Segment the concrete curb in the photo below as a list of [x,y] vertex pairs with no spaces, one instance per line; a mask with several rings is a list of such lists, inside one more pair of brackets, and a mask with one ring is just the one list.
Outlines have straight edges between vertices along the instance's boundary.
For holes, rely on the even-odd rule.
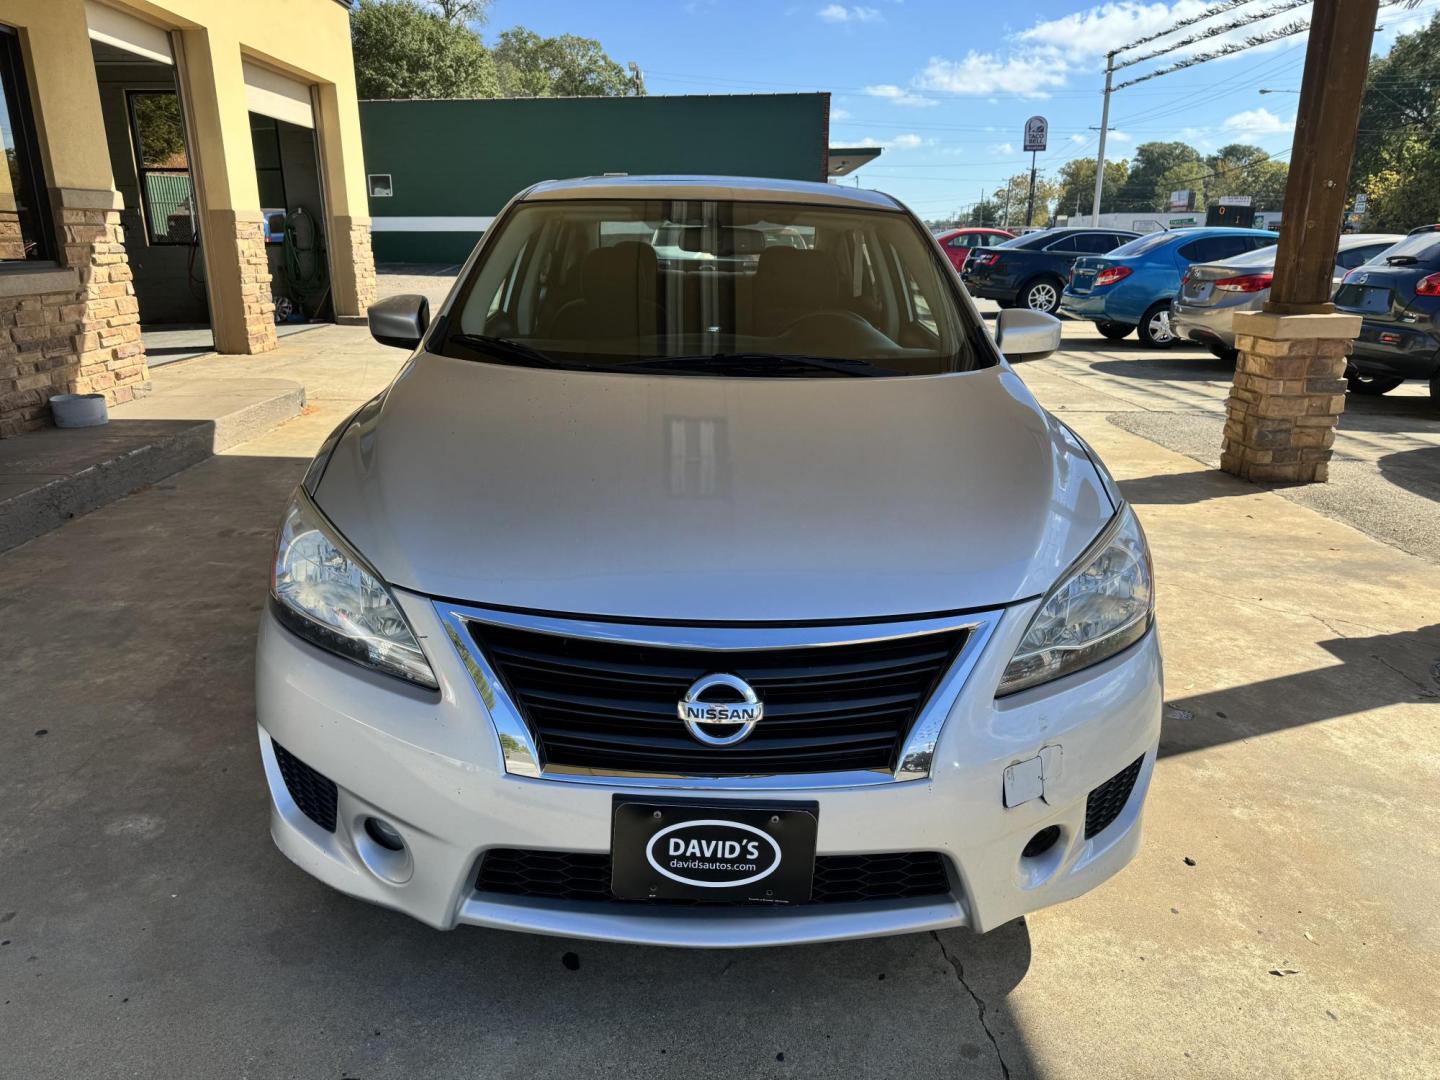
[[284,390],[216,418],[184,423],[140,445],[131,447],[74,473],[0,500],[0,551],[9,550],[94,510],[203,461],[217,453],[255,438],[301,413],[305,403],[305,388],[297,383]]

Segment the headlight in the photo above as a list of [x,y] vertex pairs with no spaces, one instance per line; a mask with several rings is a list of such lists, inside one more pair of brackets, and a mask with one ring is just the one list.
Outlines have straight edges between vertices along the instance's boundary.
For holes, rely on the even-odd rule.
[[1144,534],[1129,505],[1122,508],[1099,538],[1053,588],[1036,613],[1000,681],[997,697],[1013,693],[1082,669],[1114,655],[1140,639],[1149,628],[1153,612],[1152,566]]
[[297,491],[280,529],[272,579],[272,593],[278,618],[290,629],[315,644],[357,662],[433,690],[439,685],[410,627],[386,586],[324,519],[303,491]]

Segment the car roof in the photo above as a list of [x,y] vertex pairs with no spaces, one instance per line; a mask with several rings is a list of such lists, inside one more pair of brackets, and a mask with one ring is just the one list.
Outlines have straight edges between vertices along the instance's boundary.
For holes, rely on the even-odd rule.
[[749,177],[713,176],[608,175],[545,181],[536,184],[520,195],[521,201],[551,201],[609,199],[643,199],[652,200],[697,199],[769,202],[788,202],[895,211],[903,210],[902,205],[891,196],[880,192],[815,182]]
[[1341,235],[1339,245],[1340,249],[1344,249],[1376,243],[1385,242],[1395,243],[1404,238],[1403,234],[1375,233],[1347,233]]

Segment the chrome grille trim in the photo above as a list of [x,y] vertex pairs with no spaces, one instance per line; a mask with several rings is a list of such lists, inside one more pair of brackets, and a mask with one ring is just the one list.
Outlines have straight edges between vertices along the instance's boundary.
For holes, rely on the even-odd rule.
[[[528,614],[436,601],[433,606],[491,718],[507,775],[593,785],[689,790],[806,790],[877,785],[928,779],[931,772],[935,748],[946,719],[1003,614],[1003,610],[927,618],[825,626],[676,626]],[[744,650],[774,650],[868,643],[954,630],[966,630],[966,640],[907,733],[896,769],[712,777],[599,771],[544,767],[528,725],[483,651],[477,647],[467,625],[472,622],[621,644],[723,651]]]

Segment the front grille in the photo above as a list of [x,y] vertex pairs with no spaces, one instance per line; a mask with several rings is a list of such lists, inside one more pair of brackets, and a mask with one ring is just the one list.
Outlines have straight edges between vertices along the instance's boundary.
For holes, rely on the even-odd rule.
[[[686,901],[664,900],[617,901],[610,892],[611,855],[516,849],[492,849],[483,857],[476,885],[479,892],[580,901],[681,905],[698,903],[728,905],[765,904],[761,901]],[[949,894],[951,888],[942,855],[929,852],[816,856],[810,904],[880,901]]]
[[1085,838],[1090,839],[1108,827],[1121,813],[1130,797],[1144,761],[1142,756],[1115,776],[1091,791],[1087,799],[1086,811]]
[[279,743],[272,740],[272,745],[278,765],[288,791],[303,814],[327,832],[335,832],[337,812],[337,787],[333,782],[285,750]]
[[[893,769],[906,734],[965,639],[966,630],[959,629],[880,641],[785,649],[715,650],[640,645],[558,635],[474,622],[469,625],[477,645],[486,653],[527,722],[545,765],[617,773],[723,776]],[[717,671],[737,675],[752,686],[764,705],[764,716],[747,740],[732,746],[707,746],[694,739],[677,716],[677,703],[697,678]]]

